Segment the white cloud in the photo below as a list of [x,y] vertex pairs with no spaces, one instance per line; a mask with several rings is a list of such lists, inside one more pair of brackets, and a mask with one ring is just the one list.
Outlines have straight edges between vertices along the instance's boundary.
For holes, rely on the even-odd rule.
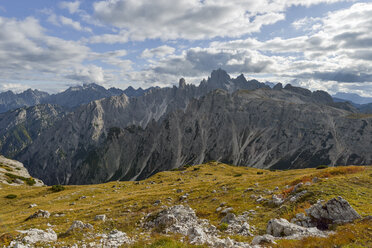
[[19,93],[24,91],[30,88],[29,86],[24,84],[18,83],[0,83],[0,92],[11,91],[16,92],[14,93]]
[[0,17],[0,56],[0,60],[5,62],[0,64],[0,78],[2,81],[21,80],[25,82],[29,81],[47,81],[51,82],[71,80],[77,81],[82,80],[92,82],[102,82],[106,79],[110,80],[113,77],[106,76],[104,70],[100,67],[89,64],[89,61],[98,60],[116,65],[122,70],[130,68],[130,63],[126,60],[120,58],[126,55],[126,50],[120,50],[103,53],[94,53],[87,47],[75,41],[64,40],[56,37],[46,35],[44,29],[35,18],[30,17],[22,20],[11,19]]
[[155,57],[158,58],[162,58],[175,52],[175,48],[167,45],[163,45],[155,48],[150,49],[146,49],[142,52],[141,57],[144,58],[151,58]]
[[67,9],[71,15],[72,14],[73,14],[79,11],[80,3],[81,5],[80,1],[68,2],[70,1],[63,1],[58,5],[63,9]]
[[90,65],[88,66],[83,66],[75,68],[73,74],[67,76],[67,78],[87,83],[103,83],[105,80],[104,76],[104,72],[102,68],[95,65]]
[[64,16],[59,16],[59,20],[62,25],[64,25],[69,26],[78,31],[84,31],[91,32],[93,31],[89,28],[85,27],[83,28],[80,23]]
[[280,0],[265,1],[247,0],[233,0],[229,1],[215,0],[185,0],[173,1],[170,5],[169,1],[163,0],[154,1],[138,0],[110,0],[108,1],[99,1],[94,4],[94,15],[97,19],[106,24],[111,25],[120,29],[118,33],[92,37],[92,43],[105,43],[126,42],[129,40],[141,41],[147,39],[160,39],[165,40],[182,39],[195,40],[210,39],[216,37],[232,37],[236,38],[246,34],[260,31],[262,26],[272,24],[285,19],[283,12],[292,5],[302,5],[307,6],[324,2],[328,3],[342,1],[340,0],[317,0],[313,1],[307,0],[286,1]]

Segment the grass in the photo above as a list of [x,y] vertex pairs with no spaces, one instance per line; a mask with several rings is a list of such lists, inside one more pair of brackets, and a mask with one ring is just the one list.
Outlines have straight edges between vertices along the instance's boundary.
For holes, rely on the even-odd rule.
[[[33,187],[1,185],[0,198],[5,199],[0,202],[0,247],[7,243],[10,237],[18,234],[15,230],[24,230],[30,228],[48,229],[48,222],[59,235],[64,234],[75,219],[94,225],[94,233],[107,233],[114,228],[125,232],[131,237],[136,236],[138,241],[131,247],[196,247],[179,242],[181,236],[173,235],[167,236],[157,233],[148,233],[140,226],[140,220],[149,214],[159,212],[163,206],[171,206],[184,203],[179,200],[180,196],[189,193],[187,205],[194,209],[198,217],[207,219],[218,228],[223,215],[215,211],[223,201],[227,207],[233,207],[234,213],[239,214],[249,210],[255,210],[256,214],[252,215],[249,220],[249,224],[255,226],[256,230],[253,235],[265,235],[267,222],[272,218],[285,218],[289,219],[298,213],[303,211],[318,199],[328,200],[337,196],[341,196],[348,201],[361,216],[372,215],[372,192],[371,167],[334,167],[320,170],[314,169],[306,169],[279,171],[273,171],[251,168],[232,166],[216,162],[210,162],[206,164],[195,166],[186,166],[181,170],[177,170],[158,173],[150,178],[139,182],[111,182],[103,184],[74,186],[64,186],[65,190],[57,192],[50,191],[50,187]],[[311,247],[317,243],[326,245],[332,242],[341,244],[348,243],[350,247],[364,247],[359,244],[370,244],[370,229],[366,227],[368,223],[361,221],[350,225],[338,226],[336,236],[317,240],[311,238],[300,241],[278,241],[279,247]],[[287,191],[292,192],[284,186],[318,177],[320,181],[309,186],[302,186],[310,193],[302,201],[293,203],[286,203],[284,207],[275,207],[262,203],[258,203],[251,198],[251,194],[260,195],[269,200],[272,194],[267,192],[279,187],[278,193]],[[27,217],[36,211],[27,207],[32,203],[36,203],[39,209],[48,210],[52,216],[48,219],[34,219],[24,222]],[[84,233],[73,233],[67,236],[60,236],[57,247],[71,245],[84,238]],[[103,222],[94,221],[94,217],[99,214],[107,214],[107,221]],[[19,196],[11,201],[3,198],[10,193]],[[250,242],[252,237],[238,236],[239,241]],[[161,204],[157,207],[152,204],[157,200],[161,200]],[[56,217],[55,214],[64,214],[64,217]],[[248,188],[253,188],[253,191],[243,192]],[[183,191],[177,194],[177,189]],[[90,239],[86,236],[88,244]]]

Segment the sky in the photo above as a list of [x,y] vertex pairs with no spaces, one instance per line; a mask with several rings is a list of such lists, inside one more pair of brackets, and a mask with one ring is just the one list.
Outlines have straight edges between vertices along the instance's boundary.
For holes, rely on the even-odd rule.
[[129,86],[146,88],[153,86],[170,86],[178,84],[179,78],[184,77],[188,83],[198,84],[215,69],[222,68],[234,77],[243,73],[247,78],[262,81],[289,83],[315,90],[325,90],[331,93],[344,92],[356,93],[363,96],[372,96],[372,1],[332,0],[202,0],[97,0],[58,1],[42,0],[0,0],[0,91],[11,90],[17,92],[30,88],[56,93],[74,85],[86,83],[95,83],[108,87],[125,88]]

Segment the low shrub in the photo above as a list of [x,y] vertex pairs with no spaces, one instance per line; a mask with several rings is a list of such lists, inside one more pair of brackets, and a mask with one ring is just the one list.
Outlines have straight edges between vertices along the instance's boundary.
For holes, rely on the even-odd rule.
[[258,171],[257,174],[258,175],[260,175],[265,174],[261,171]]
[[5,198],[9,199],[13,199],[17,198],[17,195],[13,194],[8,194],[10,195],[6,195]]
[[62,185],[54,185],[51,187],[51,191],[55,192],[59,192],[65,190],[65,187]]
[[5,174],[8,178],[8,183],[12,183],[15,182],[16,179],[19,179],[23,181],[28,185],[32,186],[37,182],[32,178],[27,178],[13,174],[9,173],[5,173]]
[[239,174],[235,174],[234,177],[241,177],[242,175],[240,172]]
[[317,169],[325,169],[329,167],[326,165],[320,165],[315,168]]

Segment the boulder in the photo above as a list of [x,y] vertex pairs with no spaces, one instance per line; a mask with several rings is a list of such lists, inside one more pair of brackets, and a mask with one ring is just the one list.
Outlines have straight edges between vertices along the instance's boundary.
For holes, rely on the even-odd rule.
[[267,245],[276,244],[275,241],[275,237],[271,236],[273,235],[266,234],[265,235],[259,236],[255,236],[252,241],[251,244],[254,245]]
[[282,218],[278,219],[272,219],[268,222],[267,229],[267,234],[269,234],[276,237],[286,237],[292,239],[297,239],[308,236],[316,236],[323,237],[327,236],[327,234],[321,231],[316,228],[307,228],[291,223],[286,220]]
[[24,234],[26,234],[27,235],[23,237],[22,240],[23,243],[32,244],[39,242],[52,242],[57,240],[57,234],[52,229],[48,229],[45,231],[38,229],[31,229],[23,231],[18,231]]
[[106,215],[104,214],[100,214],[102,215],[96,215],[94,219],[94,220],[99,221],[105,221],[106,219]]
[[339,224],[348,223],[361,218],[361,217],[350,205],[346,200],[339,196],[330,200],[324,204],[322,204],[322,201],[319,201],[308,209],[306,211],[307,215],[311,218],[311,220],[318,228],[323,230],[328,229],[329,224]]

